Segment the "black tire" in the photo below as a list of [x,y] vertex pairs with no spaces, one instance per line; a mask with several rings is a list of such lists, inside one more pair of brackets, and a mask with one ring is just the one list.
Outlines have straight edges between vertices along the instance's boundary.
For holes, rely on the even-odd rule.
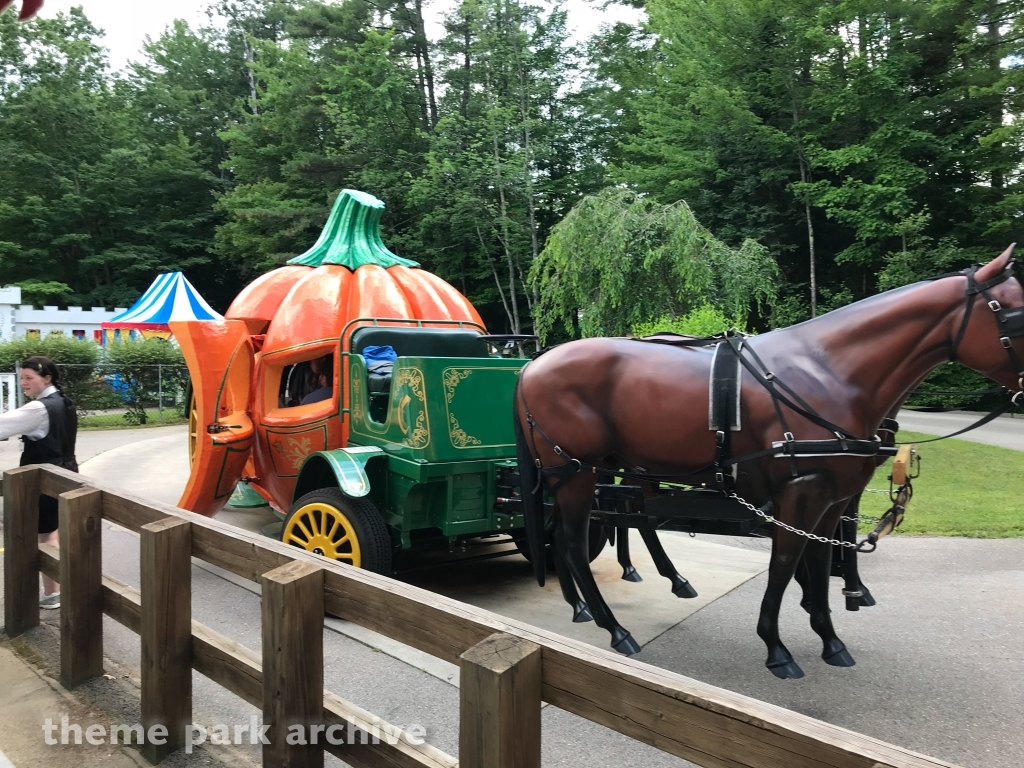
[[283,524],[281,538],[283,542],[331,559],[378,573],[387,574],[392,571],[392,544],[387,527],[375,505],[367,499],[353,499],[334,488],[324,488],[306,494],[294,502]]
[[[588,546],[589,562],[593,562],[603,550],[607,542],[607,532],[605,527],[591,524],[589,531]],[[532,562],[524,531],[521,535],[516,535],[514,539],[517,549],[527,561]],[[553,552],[549,543],[545,548],[545,561],[547,569],[553,571],[555,568]]]

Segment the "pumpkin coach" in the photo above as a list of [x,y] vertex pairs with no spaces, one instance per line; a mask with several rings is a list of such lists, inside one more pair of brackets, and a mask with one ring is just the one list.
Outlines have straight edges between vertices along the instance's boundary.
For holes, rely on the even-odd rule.
[[[339,196],[321,237],[309,251],[253,282],[235,299],[222,321],[174,323],[173,330],[188,363],[193,382],[190,410],[191,474],[179,506],[202,514],[215,515],[242,480],[283,518],[282,540],[329,558],[379,572],[392,571],[394,554],[423,539],[446,540],[452,546],[483,535],[523,531],[522,515],[496,507],[496,498],[511,495],[501,478],[514,472],[516,454],[510,405],[516,378],[525,361],[495,354],[511,337],[488,336],[477,310],[453,286],[385,248],[378,231],[384,203],[367,194],[347,189]],[[374,364],[372,351],[388,358]]]

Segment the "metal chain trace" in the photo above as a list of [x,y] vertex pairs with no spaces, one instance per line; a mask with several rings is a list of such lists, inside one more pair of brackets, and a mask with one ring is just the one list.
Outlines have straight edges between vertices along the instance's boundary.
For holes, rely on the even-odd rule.
[[772,516],[767,515],[759,508],[744,499],[734,492],[731,492],[729,497],[735,500],[768,522],[785,529],[800,536],[823,543],[855,549],[859,546],[855,543],[835,539],[831,539],[798,529],[779,520]]

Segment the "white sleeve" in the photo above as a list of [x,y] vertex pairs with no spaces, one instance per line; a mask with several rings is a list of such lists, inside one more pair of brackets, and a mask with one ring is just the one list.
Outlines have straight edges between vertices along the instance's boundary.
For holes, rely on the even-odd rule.
[[5,439],[13,436],[24,435],[33,439],[41,439],[49,433],[49,420],[45,405],[38,401],[31,401],[19,409],[0,415],[0,439]]

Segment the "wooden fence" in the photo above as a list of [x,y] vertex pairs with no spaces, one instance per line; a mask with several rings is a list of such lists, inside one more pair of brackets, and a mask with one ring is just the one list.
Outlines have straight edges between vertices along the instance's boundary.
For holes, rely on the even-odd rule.
[[[141,635],[142,725],[167,727],[166,745],[147,744],[143,751],[153,763],[185,744],[185,725],[191,722],[192,668],[261,709],[271,744],[264,747],[264,766],[321,766],[324,749],[357,768],[540,768],[542,700],[676,756],[713,768],[935,768],[949,764],[796,713],[659,669],[366,571],[341,565],[204,517],[85,483],[79,475],[49,466],[31,466],[4,472],[5,618],[7,632],[14,637],[39,623],[38,571],[61,582],[61,678],[70,687],[102,673],[102,612]],[[323,690],[323,614],[348,620],[461,667],[459,760],[404,734],[396,741],[288,746],[283,738],[290,724],[354,727],[357,735],[391,727],[357,706]],[[190,569],[192,556],[262,585],[262,656],[191,620]],[[100,547],[103,518],[141,535],[141,591],[102,575]],[[38,495],[59,498],[61,549],[37,544]]]

